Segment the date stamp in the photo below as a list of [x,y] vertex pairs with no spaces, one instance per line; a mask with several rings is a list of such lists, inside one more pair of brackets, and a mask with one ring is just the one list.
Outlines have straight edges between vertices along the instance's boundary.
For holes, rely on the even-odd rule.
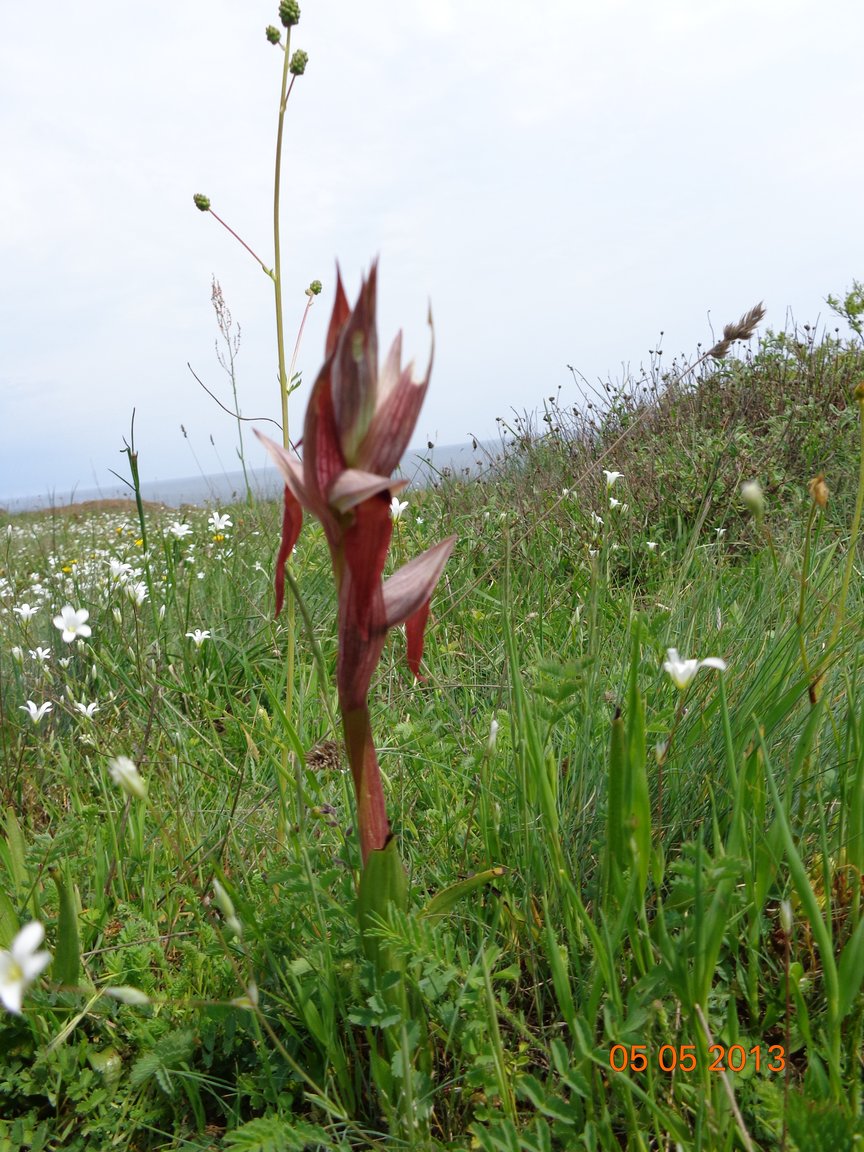
[[677,1045],[665,1044],[654,1050],[649,1050],[647,1045],[613,1045],[609,1052],[609,1066],[616,1072],[632,1071],[637,1073],[646,1071],[650,1064],[662,1073],[682,1072],[687,1073],[695,1072],[701,1066],[713,1073],[740,1073],[747,1069],[757,1073],[764,1071],[771,1073],[784,1072],[786,1065],[786,1055],[783,1045],[756,1045],[749,1048],[739,1044],[727,1045],[715,1044],[708,1046],[707,1063],[701,1064],[695,1045]]

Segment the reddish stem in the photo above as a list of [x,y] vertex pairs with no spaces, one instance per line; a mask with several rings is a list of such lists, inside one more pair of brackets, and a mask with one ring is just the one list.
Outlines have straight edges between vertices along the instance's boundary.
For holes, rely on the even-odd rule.
[[348,757],[351,768],[357,805],[357,818],[362,860],[364,867],[371,852],[385,848],[390,832],[379,766],[371,731],[368,708],[364,706],[350,711],[343,710],[343,727]]
[[210,207],[209,212],[250,254],[268,275],[272,275],[271,271],[245,241]]

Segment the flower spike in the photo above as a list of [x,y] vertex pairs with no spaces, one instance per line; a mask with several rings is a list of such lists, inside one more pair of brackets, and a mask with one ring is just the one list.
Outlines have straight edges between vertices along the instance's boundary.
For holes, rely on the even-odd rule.
[[423,379],[415,382],[411,365],[401,367],[401,334],[396,337],[379,372],[376,321],[377,263],[373,265],[351,310],[337,268],[336,293],[325,345],[325,360],[312,389],[304,421],[302,462],[266,436],[258,434],[285,480],[282,538],[277,560],[276,585],[277,615],[284,598],[284,567],[299,535],[304,507],[322,522],[331,556],[338,597],[338,633],[337,690],[356,797],[363,866],[373,852],[384,850],[390,835],[378,762],[369,724],[368,691],[390,627],[406,624],[408,669],[418,679],[431,596],[456,541],[452,536],[410,561],[384,582],[383,574],[395,519],[392,510],[407,481],[390,478],[410,440],[429,381],[432,359]]

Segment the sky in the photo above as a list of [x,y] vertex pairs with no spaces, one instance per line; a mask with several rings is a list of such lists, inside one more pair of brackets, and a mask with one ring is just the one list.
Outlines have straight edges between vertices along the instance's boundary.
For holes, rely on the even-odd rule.
[[[291,399],[291,435],[299,435],[307,394],[320,367],[338,260],[351,299],[372,259],[379,257],[379,343],[386,346],[401,327],[407,356],[426,367],[430,302],[435,322],[435,370],[412,445],[461,443],[497,435],[496,419],[532,410],[561,389],[561,403],[580,402],[571,364],[592,384],[638,370],[663,333],[664,359],[695,348],[762,299],[768,308],[765,326],[834,320],[824,302],[864,277],[862,98],[864,10],[859,0],[521,0],[304,0],[290,46],[310,53],[287,108],[282,205],[284,316],[290,350],[313,278],[324,284],[306,325],[297,363],[305,382]],[[135,440],[143,481],[236,470],[236,425],[197,384],[186,364],[229,406],[231,385],[216,359],[211,283],[215,275],[242,336],[236,367],[241,410],[262,428],[279,415],[273,284],[229,234],[192,204],[199,191],[269,266],[272,261],[273,164],[282,52],[267,43],[263,28],[278,23],[278,0],[156,0],[145,6],[91,0],[42,13],[25,4],[4,3],[0,70],[0,498],[56,494],[113,484],[110,469],[129,474],[123,449],[135,410]],[[246,436],[249,462],[264,465],[263,451]]]

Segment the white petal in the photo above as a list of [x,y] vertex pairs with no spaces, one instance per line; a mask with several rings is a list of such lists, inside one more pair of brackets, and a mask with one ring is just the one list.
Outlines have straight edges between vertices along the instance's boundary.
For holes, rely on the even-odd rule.
[[6,971],[9,961],[0,952],[0,1001],[8,1011],[17,1015],[21,1015],[24,988],[21,979],[10,980]]
[[16,936],[13,942],[11,952],[16,961],[20,963],[23,958],[35,952],[44,939],[44,927],[37,921],[32,921],[23,927]]
[[24,978],[24,982],[28,984],[35,980],[47,966],[51,960],[51,956],[49,952],[45,951],[41,951],[29,957],[21,963],[21,967]]

